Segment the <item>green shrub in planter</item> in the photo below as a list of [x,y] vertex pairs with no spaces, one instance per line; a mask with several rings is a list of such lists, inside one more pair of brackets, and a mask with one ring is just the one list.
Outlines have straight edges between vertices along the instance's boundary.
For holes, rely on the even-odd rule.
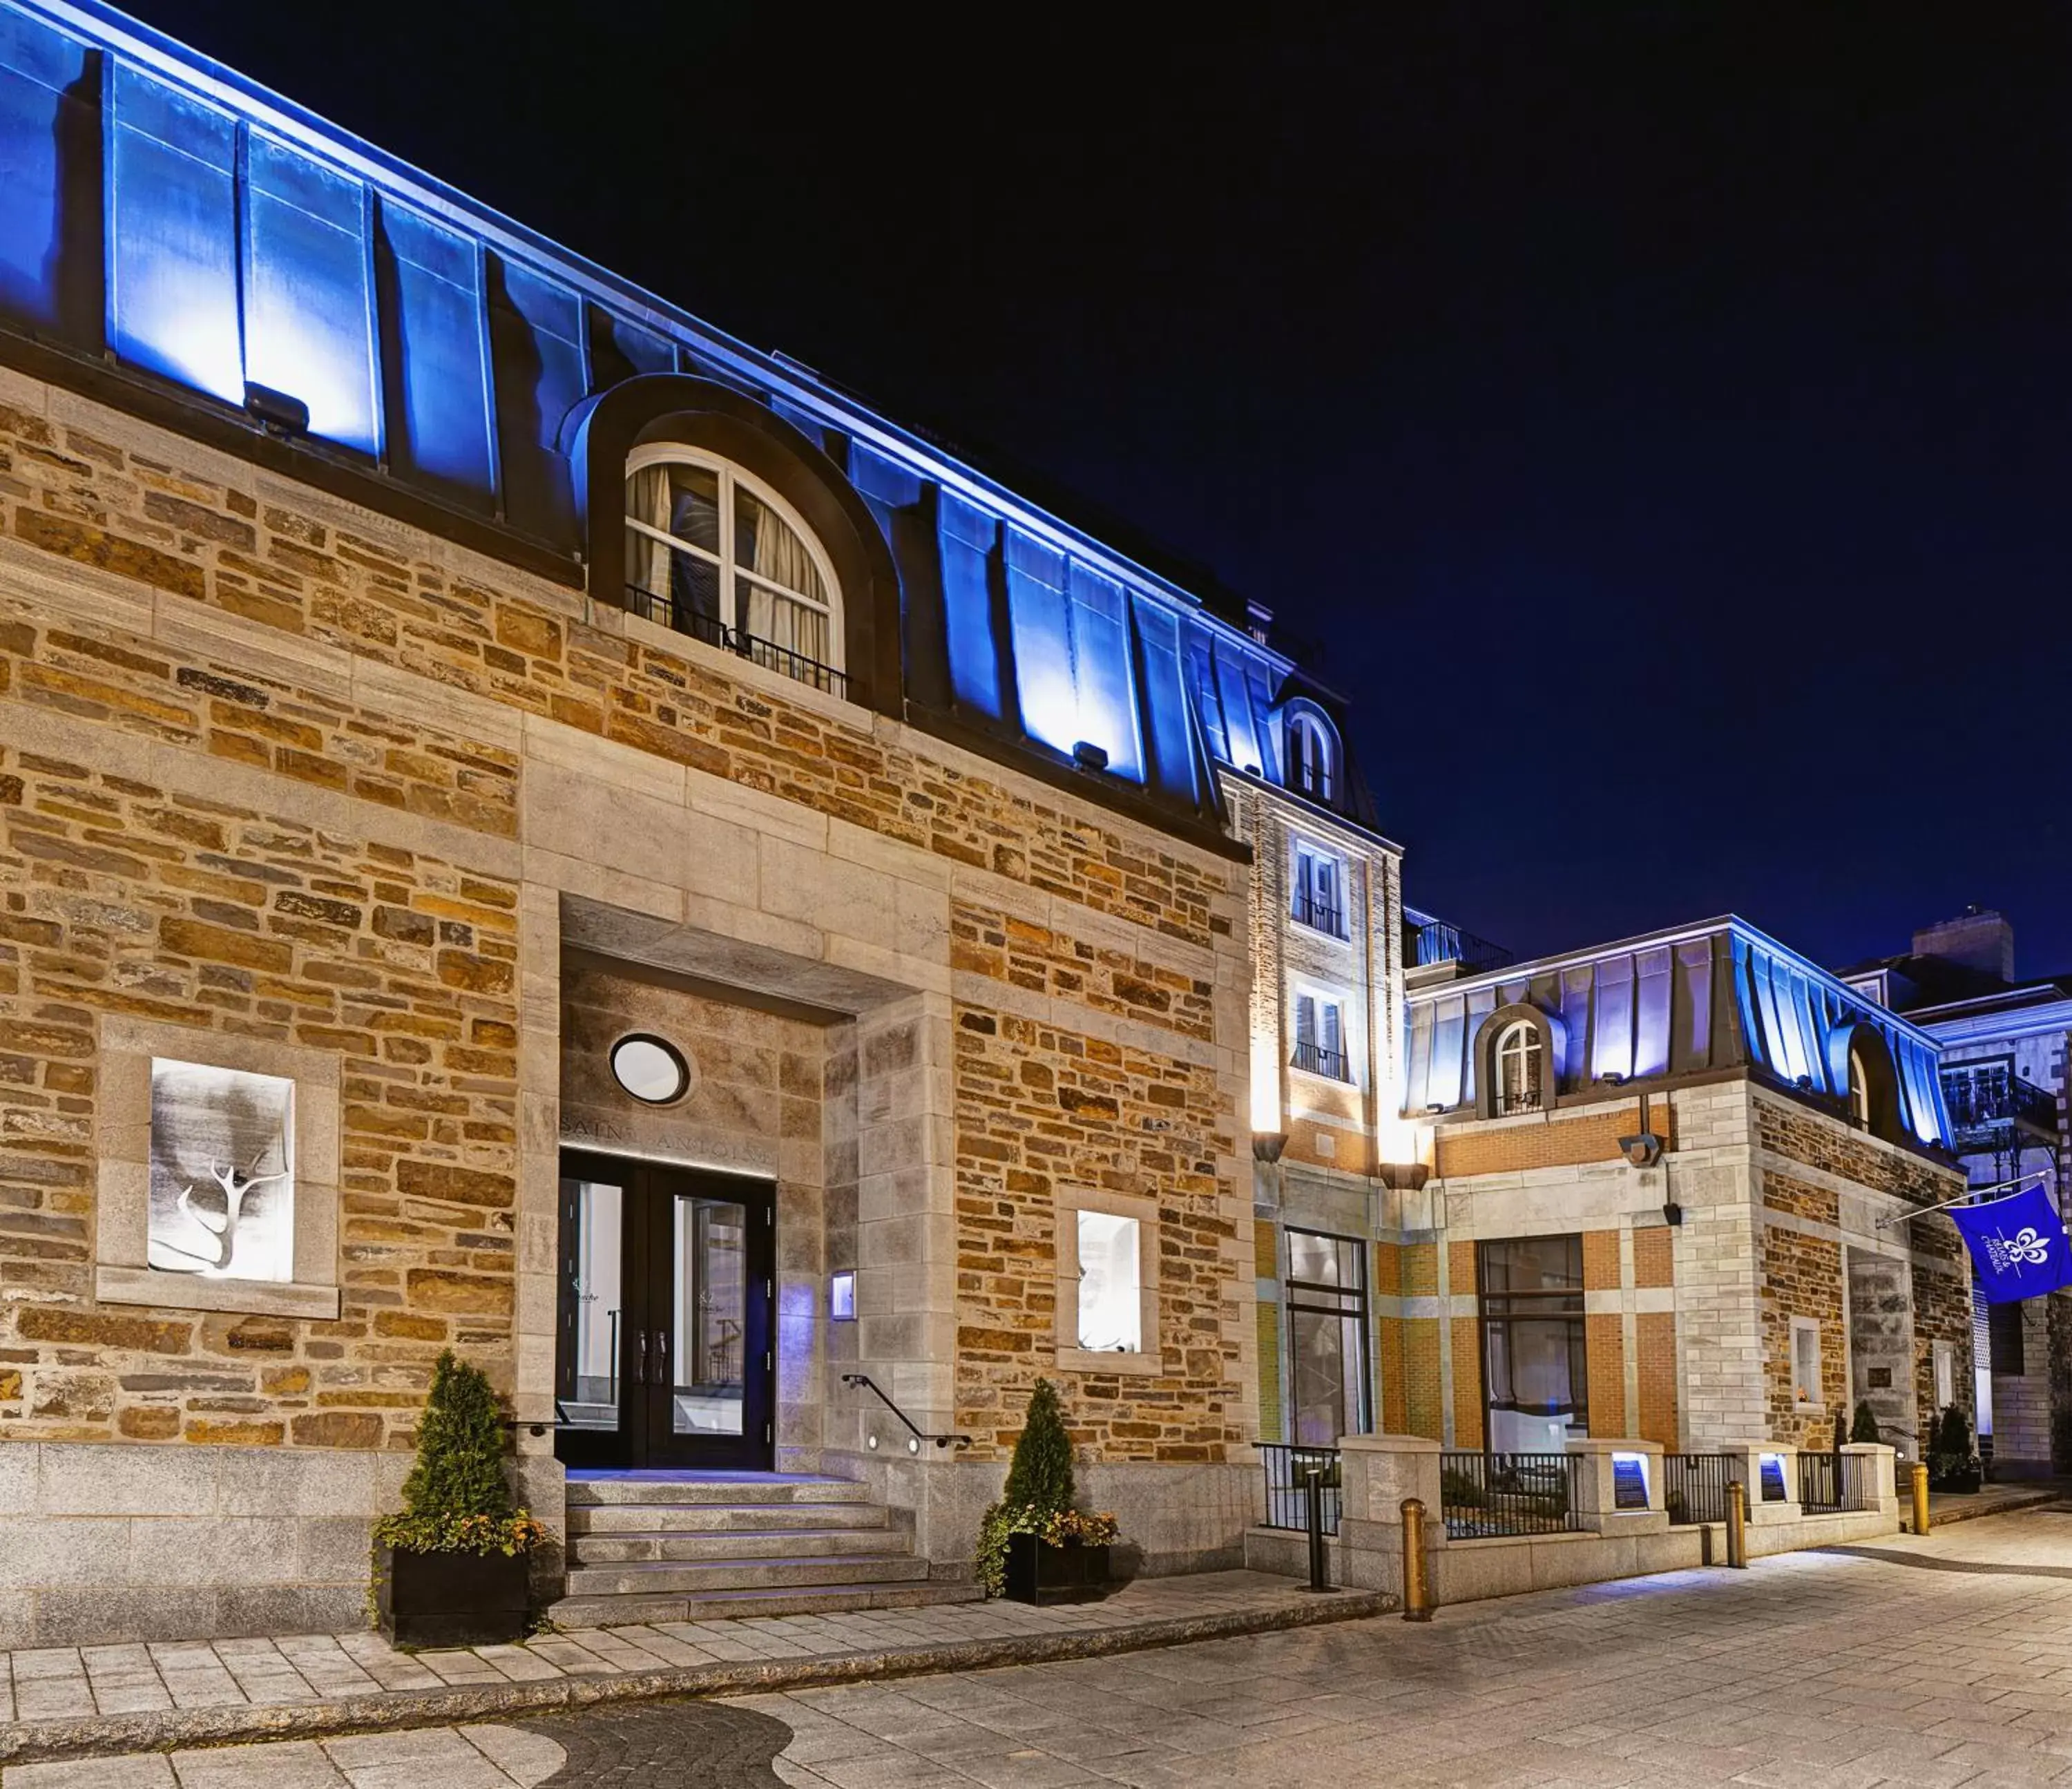
[[504,1643],[522,1637],[530,1625],[528,1555],[553,1543],[551,1531],[515,1504],[504,1469],[504,1437],[498,1404],[486,1376],[448,1351],[440,1355],[418,1433],[417,1460],[404,1486],[404,1509],[377,1522],[373,1534],[376,1621],[384,1635],[399,1646],[442,1647]]
[[1033,1388],[1024,1429],[1018,1437],[1001,1500],[988,1509],[981,1520],[976,1561],[977,1577],[989,1598],[1006,1595],[1030,1603],[1085,1599],[1104,1594],[1111,1582],[1110,1547],[1120,1535],[1113,1515],[1078,1511],[1071,1446],[1054,1386],[1039,1379]]
[[1932,1426],[1928,1460],[1931,1488],[1945,1491],[1966,1493],[1980,1491],[1983,1482],[1983,1463],[1973,1449],[1968,1419],[1963,1410],[1953,1403]]

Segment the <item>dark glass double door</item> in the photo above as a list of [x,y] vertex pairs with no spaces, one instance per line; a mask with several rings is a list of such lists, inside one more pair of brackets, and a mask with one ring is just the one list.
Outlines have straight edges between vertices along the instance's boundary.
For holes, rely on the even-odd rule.
[[560,1186],[560,1277],[557,1362],[557,1454],[571,1466],[767,1470],[773,1462],[775,1355],[774,1292],[774,1189],[767,1183],[574,1152],[563,1152]]

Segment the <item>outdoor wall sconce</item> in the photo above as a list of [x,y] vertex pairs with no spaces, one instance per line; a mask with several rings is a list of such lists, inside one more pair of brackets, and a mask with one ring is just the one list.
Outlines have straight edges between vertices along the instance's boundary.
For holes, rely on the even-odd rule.
[[271,433],[300,437],[308,432],[310,419],[308,404],[290,394],[249,380],[245,386],[244,409]]
[[1277,1163],[1284,1153],[1288,1140],[1286,1134],[1277,1133],[1254,1133],[1252,1138],[1252,1149],[1256,1161],[1269,1165]]
[[1620,1149],[1630,1165],[1638,1169],[1653,1168],[1659,1161],[1663,1150],[1660,1138],[1652,1132],[1644,1131],[1634,1135],[1621,1137],[1618,1141]]
[[1072,746],[1072,757],[1075,763],[1079,769],[1096,772],[1106,771],[1109,764],[1109,755],[1104,748],[1091,742],[1079,741]]
[[1671,1201],[1664,1203],[1661,1208],[1665,1224],[1670,1227],[1679,1227],[1683,1220],[1683,1211],[1679,1203]]

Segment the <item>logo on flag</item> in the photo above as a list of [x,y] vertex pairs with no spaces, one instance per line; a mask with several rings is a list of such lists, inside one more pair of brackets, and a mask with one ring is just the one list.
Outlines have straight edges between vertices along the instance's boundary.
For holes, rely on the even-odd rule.
[[2072,1244],[2052,1200],[2041,1186],[2033,1186],[2011,1196],[1981,1205],[1951,1207],[1950,1213],[1970,1248],[1980,1291],[1989,1304],[2032,1298],[2072,1282]]

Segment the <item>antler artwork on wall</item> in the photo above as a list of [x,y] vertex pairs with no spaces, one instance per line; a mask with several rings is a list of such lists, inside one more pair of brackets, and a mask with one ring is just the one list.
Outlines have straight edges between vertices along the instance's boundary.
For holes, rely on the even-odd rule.
[[[273,1145],[269,1144],[245,1170],[212,1164],[207,1171],[224,1195],[224,1211],[220,1218],[193,1206],[194,1184],[183,1186],[175,1203],[177,1210],[217,1240],[214,1260],[197,1250],[182,1248],[158,1238],[153,1238],[154,1266],[166,1271],[220,1276],[228,1272],[235,1254],[237,1232],[245,1199],[256,1188],[291,1178],[289,1171],[258,1176],[251,1171]],[[156,1259],[160,1251],[174,1259]]]

